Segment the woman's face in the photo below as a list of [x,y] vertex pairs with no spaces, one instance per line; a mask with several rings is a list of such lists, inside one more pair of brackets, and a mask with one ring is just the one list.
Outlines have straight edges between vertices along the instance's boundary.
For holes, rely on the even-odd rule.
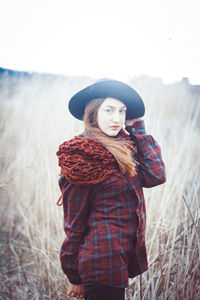
[[124,125],[126,117],[126,107],[124,103],[117,99],[113,98],[106,98],[99,108],[97,116],[98,125],[99,127],[106,135],[111,136],[115,136],[117,135]]

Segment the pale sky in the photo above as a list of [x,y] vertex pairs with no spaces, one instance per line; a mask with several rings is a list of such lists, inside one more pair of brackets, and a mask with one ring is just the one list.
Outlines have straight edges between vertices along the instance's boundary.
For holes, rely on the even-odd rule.
[[166,83],[179,80],[183,77],[189,77],[191,83],[200,85],[200,0],[0,0],[0,67],[20,70],[72,75],[78,76],[83,75],[91,76],[95,78],[106,77],[111,77],[115,79],[124,80],[132,76],[139,76],[144,74],[155,77],[161,77]]

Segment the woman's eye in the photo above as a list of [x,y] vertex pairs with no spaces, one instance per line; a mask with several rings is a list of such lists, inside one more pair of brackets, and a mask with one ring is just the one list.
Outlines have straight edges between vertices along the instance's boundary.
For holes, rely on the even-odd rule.
[[121,115],[122,114],[125,114],[126,112],[126,110],[120,110]]
[[111,112],[111,109],[106,109],[105,111],[109,113]]

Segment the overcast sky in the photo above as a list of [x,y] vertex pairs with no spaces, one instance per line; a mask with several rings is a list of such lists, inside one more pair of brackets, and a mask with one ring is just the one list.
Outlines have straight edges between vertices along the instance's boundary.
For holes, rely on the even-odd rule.
[[0,0],[0,67],[22,70],[34,71],[72,75],[88,75],[96,78],[103,77],[110,77],[121,80],[125,80],[130,76],[146,74],[152,76],[161,77],[166,82],[171,82],[179,80],[183,77],[189,77],[192,84],[200,84],[200,0]]

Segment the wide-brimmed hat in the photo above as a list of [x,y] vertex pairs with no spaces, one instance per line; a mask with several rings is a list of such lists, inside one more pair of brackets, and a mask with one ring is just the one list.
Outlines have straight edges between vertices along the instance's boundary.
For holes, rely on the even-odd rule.
[[70,113],[77,119],[82,120],[83,118],[84,112],[86,105],[90,100],[98,98],[104,98],[111,97],[120,100],[125,104],[127,108],[126,119],[132,119],[141,117],[145,114],[145,109],[144,104],[142,99],[139,95],[133,88],[126,84],[122,82],[116,80],[108,79],[100,80],[76,93],[70,100],[68,105]]

